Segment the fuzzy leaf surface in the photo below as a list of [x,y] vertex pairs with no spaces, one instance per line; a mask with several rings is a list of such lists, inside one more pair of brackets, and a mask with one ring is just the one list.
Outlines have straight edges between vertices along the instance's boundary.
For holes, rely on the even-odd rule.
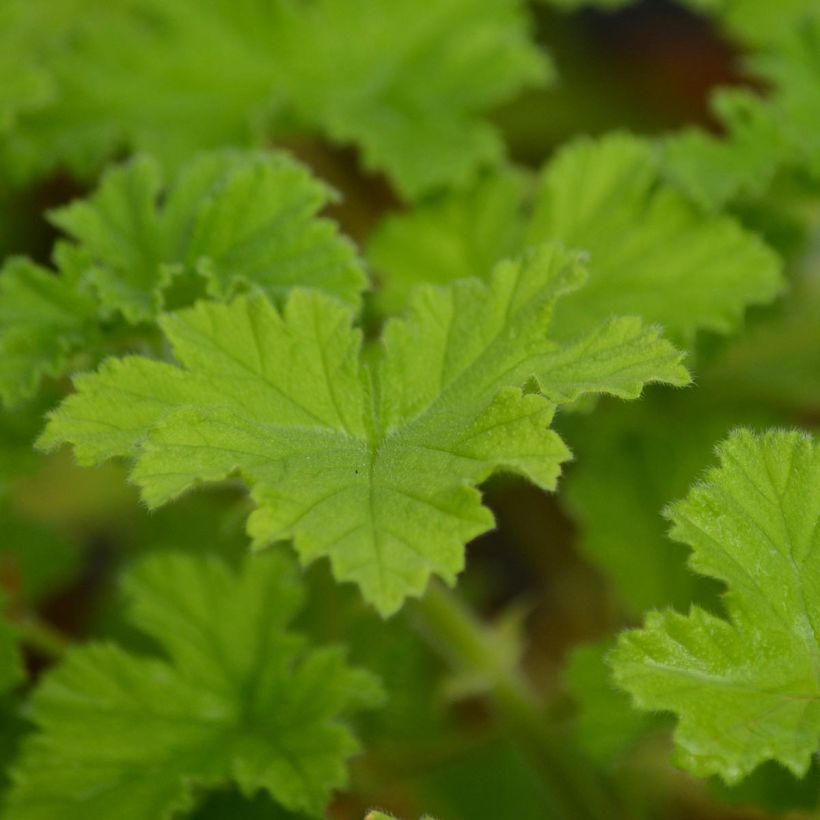
[[[408,595],[420,595],[432,573],[452,582],[463,565],[465,543],[494,524],[475,487],[499,469],[519,474],[550,490],[569,452],[550,426],[555,404],[588,392],[635,396],[645,381],[688,382],[680,353],[651,330],[622,334],[620,323],[599,332],[612,345],[608,353],[601,337],[566,347],[547,339],[554,301],[584,281],[575,256],[554,246],[544,246],[517,261],[501,263],[488,286],[471,279],[446,288],[422,288],[416,293],[407,318],[388,322],[373,364],[363,364],[352,310],[315,292],[294,291],[280,314],[265,298],[241,298],[228,305],[204,303],[161,320],[179,366],[136,357],[106,362],[98,373],[77,379],[77,392],[54,413],[39,443],[45,448],[71,442],[81,463],[95,463],[118,454],[137,458],[132,475],[150,506],[163,504],[200,482],[221,480],[238,471],[250,486],[258,507],[248,522],[257,546],[289,538],[304,562],[329,555],[337,579],[354,581],[383,614],[394,612]],[[521,390],[536,383],[539,392]]]
[[357,304],[366,279],[352,243],[339,234],[334,223],[316,215],[336,195],[304,167],[281,154],[224,151],[197,155],[166,185],[155,161],[140,157],[106,173],[97,191],[50,214],[51,220],[73,240],[57,242],[54,257],[56,273],[23,259],[10,259],[0,276],[0,398],[9,406],[33,395],[45,376],[57,377],[70,370],[76,356],[99,360],[101,352],[123,349],[150,333],[144,329],[133,331],[127,325],[153,322],[168,301],[180,307],[205,294],[224,300],[239,291],[260,291],[279,301],[296,285],[321,289],[348,303]]
[[193,789],[233,781],[247,797],[263,789],[285,808],[321,816],[332,790],[346,783],[345,761],[358,747],[340,715],[378,701],[379,689],[371,675],[349,667],[338,648],[312,648],[286,628],[302,604],[303,594],[293,567],[281,554],[258,556],[235,573],[218,561],[165,553],[146,560],[126,578],[131,604],[131,621],[163,649],[163,658],[136,655],[112,644],[100,643],[73,650],[57,669],[47,675],[32,697],[32,716],[39,730],[26,740],[5,815],[12,820],[36,820],[60,816],[85,820],[167,818],[193,805]]
[[150,158],[139,158],[107,173],[97,191],[90,198],[75,202],[51,214],[52,221],[74,240],[87,265],[104,311],[119,311],[132,323],[153,319],[163,306],[163,293],[176,275],[197,274],[205,277],[210,294],[224,299],[241,287],[257,288],[279,299],[295,284],[322,289],[355,303],[365,281],[352,244],[338,234],[333,223],[316,215],[335,196],[303,166],[280,154],[229,152],[204,153],[188,163],[168,185],[164,187],[159,166]]
[[675,736],[680,762],[700,777],[719,773],[729,783],[738,781],[768,759],[776,760],[800,777],[806,772],[820,740],[820,508],[820,449],[810,436],[794,432],[771,431],[761,436],[742,430],[731,435],[719,448],[721,464],[669,511],[673,537],[692,546],[691,567],[726,584],[726,620],[694,606],[686,617],[673,611],[652,612],[641,629],[624,633],[611,657],[616,679],[641,708],[670,711],[679,718]]
[[[670,337],[689,344],[699,329],[727,333],[737,326],[747,306],[771,301],[782,288],[781,262],[758,238],[729,217],[703,214],[661,178],[660,163],[651,144],[635,136],[616,134],[597,140],[581,139],[562,149],[541,173],[530,214],[516,193],[514,177],[502,177],[405,215],[393,216],[372,241],[372,261],[384,275],[385,300],[392,308],[421,276],[437,281],[488,274],[487,261],[494,249],[506,254],[511,237],[525,245],[550,240],[589,253],[589,283],[563,301],[556,312],[554,334],[565,340],[588,331],[613,315],[634,315],[663,327]],[[483,245],[476,244],[475,232],[486,212],[494,214],[493,224],[505,228],[481,233]],[[516,219],[521,223],[519,240],[510,224]],[[502,218],[497,213],[502,207],[508,212]]]

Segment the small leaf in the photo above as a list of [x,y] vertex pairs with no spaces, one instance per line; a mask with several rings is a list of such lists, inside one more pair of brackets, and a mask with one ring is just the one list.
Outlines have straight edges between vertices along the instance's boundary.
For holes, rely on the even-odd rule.
[[673,611],[651,612],[643,628],[623,634],[611,658],[617,682],[631,694],[640,708],[675,712],[679,720],[675,736],[680,762],[698,776],[717,774],[733,784],[769,758],[778,761],[798,776],[805,774],[820,741],[820,450],[810,436],[792,432],[771,431],[760,437],[739,430],[720,446],[721,465],[670,510],[673,537],[692,546],[691,567],[726,584],[726,620],[694,606],[687,617]]
[[[671,339],[690,346],[697,331],[708,330],[724,334],[735,330],[748,306],[772,301],[784,286],[779,258],[759,239],[730,217],[702,213],[662,178],[662,166],[651,142],[626,134],[613,134],[597,140],[579,139],[559,151],[540,173],[533,206],[528,209],[523,186],[512,174],[501,175],[409,213],[389,218],[369,246],[371,260],[382,274],[384,306],[392,308],[406,297],[411,283],[422,278],[442,283],[461,277],[489,275],[493,254],[509,254],[511,244],[526,245],[552,240],[588,254],[589,283],[568,297],[556,309],[553,335],[565,341],[591,331],[613,315],[637,316],[647,323],[660,325]],[[482,227],[490,214],[494,228]]]
[[339,715],[379,701],[379,688],[368,674],[348,667],[337,648],[312,649],[286,628],[302,604],[302,591],[292,565],[279,553],[248,560],[237,574],[217,561],[165,553],[148,559],[128,576],[126,587],[132,601],[131,620],[164,650],[164,658],[137,656],[111,644],[96,644],[72,650],[63,664],[45,677],[32,698],[31,715],[40,730],[25,741],[5,815],[11,820],[69,817],[79,820],[139,820],[169,817],[193,805],[195,787],[210,788],[232,780],[247,798],[264,789],[284,808],[321,816],[331,792],[346,782],[345,761],[358,747]]

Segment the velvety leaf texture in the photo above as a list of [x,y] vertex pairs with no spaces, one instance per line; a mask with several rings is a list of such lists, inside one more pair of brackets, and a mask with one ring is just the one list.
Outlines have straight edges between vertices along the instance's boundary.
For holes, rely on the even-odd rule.
[[799,776],[805,774],[820,742],[820,499],[820,450],[811,436],[794,432],[771,431],[761,436],[739,430],[720,446],[721,465],[670,510],[673,537],[692,546],[691,566],[697,571],[726,583],[726,619],[694,607],[687,616],[671,611],[650,613],[643,629],[624,633],[611,657],[616,679],[641,708],[674,712],[679,717],[675,737],[680,762],[699,776],[718,774],[730,783],[738,780],[768,759],[777,761]]
[[0,399],[11,405],[32,395],[44,376],[58,376],[68,371],[76,353],[98,358],[101,351],[121,349],[128,336],[123,326],[152,322],[170,299],[175,305],[190,303],[199,295],[227,298],[241,290],[261,291],[280,301],[295,284],[321,289],[355,305],[366,280],[353,245],[338,233],[335,224],[316,215],[335,195],[301,165],[280,154],[223,151],[203,154],[193,159],[165,186],[156,161],[141,157],[106,172],[97,192],[51,213],[51,218],[73,241],[59,241],[55,253],[56,274],[22,259],[10,259],[0,276]]
[[548,60],[529,40],[526,16],[520,0],[439,0],[420,15],[414,0],[318,0],[312,3],[260,0],[176,0],[138,0],[110,5],[91,0],[65,45],[46,60],[57,84],[54,102],[24,118],[6,147],[7,166],[21,177],[63,164],[86,176],[122,147],[155,154],[167,169],[180,166],[193,152],[228,145],[258,147],[279,133],[318,132],[335,141],[360,146],[366,166],[387,173],[402,194],[411,198],[434,187],[463,182],[482,164],[495,161],[503,152],[501,140],[482,114],[530,84],[543,82],[549,74]]
[[81,463],[95,463],[118,454],[137,458],[132,476],[151,507],[165,503],[200,482],[220,480],[238,471],[250,486],[257,506],[248,523],[256,546],[291,538],[304,563],[329,555],[336,578],[358,582],[364,594],[384,615],[395,611],[408,595],[420,595],[432,573],[452,582],[464,563],[464,544],[494,524],[475,487],[499,469],[519,474],[551,490],[569,451],[550,426],[555,403],[600,391],[634,399],[647,381],[685,384],[689,379],[678,352],[655,332],[627,318],[607,324],[576,344],[560,346],[546,337],[556,299],[582,284],[584,276],[575,256],[555,246],[543,246],[518,260],[500,264],[488,285],[470,279],[446,288],[419,288],[406,318],[388,321],[380,347],[365,365],[360,356],[361,337],[351,309],[316,292],[295,290],[280,313],[263,297],[237,299],[228,305],[204,303],[160,320],[179,366],[136,357],[106,362],[98,373],[77,378],[77,391],[53,415],[39,443],[45,448],[71,442]]
[[304,167],[279,154],[218,152],[202,155],[188,163],[166,188],[155,160],[140,158],[107,173],[98,191],[87,200],[80,200],[51,214],[52,221],[74,239],[88,266],[88,275],[98,291],[103,310],[119,311],[131,322],[152,320],[163,305],[163,293],[174,277],[193,271],[206,278],[209,292],[224,299],[240,287],[254,287],[279,298],[296,283],[325,290],[354,303],[365,283],[352,244],[338,234],[333,223],[315,216],[334,195]]
[[379,701],[380,691],[371,675],[347,666],[338,648],[312,648],[286,628],[301,606],[303,594],[293,566],[279,553],[255,557],[235,573],[218,561],[166,553],[146,560],[126,577],[133,624],[162,647],[164,657],[137,655],[111,644],[99,643],[72,650],[63,663],[45,677],[33,696],[30,712],[38,730],[26,740],[4,816],[12,820],[64,817],[74,820],[136,820],[168,818],[193,805],[197,790],[233,781],[246,797],[265,789],[283,808],[321,817],[332,790],[346,783],[346,759],[357,750],[356,741],[340,719],[341,714]]
[[[564,299],[556,312],[554,334],[567,340],[614,315],[629,314],[661,325],[672,338],[689,343],[699,329],[727,333],[737,327],[746,306],[771,301],[782,288],[781,263],[773,252],[731,218],[701,213],[660,177],[660,164],[651,143],[629,135],[615,134],[598,140],[582,139],[561,150],[540,175],[532,209],[528,216],[514,176],[499,175],[496,179],[404,215],[391,217],[373,239],[369,255],[375,267],[383,273],[383,303],[392,308],[403,301],[420,275],[438,281],[487,274],[493,253],[506,254],[511,243],[530,244],[552,239],[589,254],[589,285]],[[479,230],[491,214],[494,230]]]

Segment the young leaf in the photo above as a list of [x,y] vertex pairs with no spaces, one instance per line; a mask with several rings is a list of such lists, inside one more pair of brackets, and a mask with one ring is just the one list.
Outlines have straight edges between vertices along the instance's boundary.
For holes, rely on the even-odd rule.
[[728,620],[694,607],[687,617],[672,611],[651,613],[643,629],[624,633],[611,657],[617,682],[631,694],[640,708],[673,711],[679,718],[675,736],[681,763],[699,776],[717,774],[734,783],[766,760],[775,759],[799,776],[805,773],[820,741],[820,448],[810,436],[794,432],[771,431],[760,437],[739,430],[720,446],[721,465],[692,490],[688,498],[670,507],[674,537],[692,546],[691,567],[728,585],[725,600]]
[[565,338],[613,314],[635,314],[647,321],[661,324],[670,336],[689,342],[702,328],[727,334],[736,326],[748,304],[771,301],[782,287],[779,260],[764,244],[729,218],[706,217],[690,207],[680,196],[658,182],[658,162],[649,143],[627,135],[613,135],[597,142],[582,139],[561,152],[543,173],[529,232],[530,242],[553,236],[590,253],[590,283],[586,289],[567,301],[556,315],[557,331]]
[[[569,451],[549,426],[555,405],[586,392],[609,392],[633,398],[645,381],[688,382],[679,353],[653,331],[641,331],[628,320],[626,336],[618,322],[569,348],[547,340],[546,333],[555,299],[583,282],[576,257],[554,246],[544,246],[515,262],[500,264],[488,287],[469,279],[446,289],[419,289],[406,319],[388,321],[375,366],[365,367],[360,358],[361,333],[352,328],[352,310],[315,292],[294,291],[281,314],[264,298],[241,298],[228,305],[204,303],[160,320],[180,367],[140,358],[108,361],[97,374],[77,378],[77,392],[54,413],[39,443],[45,448],[71,442],[81,463],[94,463],[116,455],[137,456],[132,476],[151,507],[165,503],[199,482],[220,480],[238,470],[252,488],[257,507],[248,524],[257,546],[290,537],[304,562],[329,554],[337,579],[354,581],[384,615],[395,611],[406,596],[420,594],[432,572],[451,582],[463,566],[463,544],[493,525],[475,487],[498,469],[517,473],[550,490]],[[520,390],[534,379],[542,395]]]
[[367,249],[368,259],[374,269],[387,273],[374,295],[377,306],[384,315],[394,315],[403,309],[421,274],[426,284],[446,284],[456,279],[487,275],[499,260],[513,255],[522,247],[524,227],[524,198],[528,180],[525,175],[510,167],[505,167],[481,178],[468,192],[445,195],[403,213],[386,217],[372,236]]
[[355,305],[366,280],[353,245],[338,233],[334,223],[316,216],[334,194],[303,167],[283,155],[225,151],[199,155],[190,162],[164,187],[155,161],[141,157],[108,172],[96,192],[52,213],[51,218],[74,242],[59,242],[55,251],[56,275],[25,260],[11,259],[0,277],[0,398],[9,405],[33,395],[43,377],[63,375],[75,353],[98,358],[99,352],[122,344],[124,326],[154,320],[168,298],[168,287],[175,286],[171,297],[175,304],[189,304],[205,291],[218,298],[228,298],[239,290],[259,290],[280,301],[294,284],[318,288]]
[[52,213],[52,221],[74,239],[88,266],[88,276],[97,289],[103,311],[119,311],[132,323],[153,319],[162,307],[163,293],[175,275],[197,272],[206,278],[210,294],[224,299],[241,287],[258,288],[278,299],[296,284],[319,288],[355,304],[365,281],[352,244],[338,234],[333,223],[315,217],[334,195],[304,167],[281,154],[225,152],[204,154],[187,164],[164,191],[157,162],[141,157],[107,173],[95,194]]
[[716,118],[723,123],[726,135],[720,137],[696,128],[683,129],[663,141],[665,175],[704,209],[715,211],[737,195],[758,197],[769,187],[779,165],[786,160],[789,150],[788,142],[779,123],[761,97],[745,89],[718,89],[711,98],[710,105]]
[[[561,150],[541,173],[533,210],[523,226],[525,244],[557,239],[569,247],[589,252],[589,285],[566,298],[556,312],[554,334],[565,340],[587,331],[614,314],[636,315],[649,322],[660,324],[674,338],[690,343],[699,329],[727,333],[737,326],[747,306],[771,301],[782,288],[781,264],[773,252],[731,218],[700,213],[670,186],[660,181],[660,166],[651,143],[629,135],[616,134],[597,140],[582,139]],[[434,203],[429,209],[392,218],[374,240],[372,259],[385,274],[383,287],[400,291],[384,298],[390,304],[400,301],[420,272],[436,281],[489,273],[480,267],[492,250],[474,253],[473,226],[484,212],[498,207],[494,187],[485,184],[470,192],[455,194],[455,203]],[[523,203],[517,202],[510,182],[500,182],[507,194],[508,222],[522,212]],[[446,254],[432,227],[443,218],[449,230]],[[511,229],[487,235],[504,252]]]
[[333,789],[345,784],[345,761],[358,747],[339,715],[377,702],[380,690],[370,675],[347,666],[337,648],[312,649],[285,628],[302,605],[303,594],[292,565],[279,553],[248,560],[237,574],[216,560],[163,553],[147,560],[127,577],[133,623],[164,650],[164,658],[137,656],[111,644],[98,643],[71,651],[64,663],[46,676],[32,698],[31,714],[40,730],[26,740],[5,815],[10,820],[69,817],[79,820],[167,818],[192,805],[195,791],[233,780],[246,797],[264,789],[284,808],[320,816]]

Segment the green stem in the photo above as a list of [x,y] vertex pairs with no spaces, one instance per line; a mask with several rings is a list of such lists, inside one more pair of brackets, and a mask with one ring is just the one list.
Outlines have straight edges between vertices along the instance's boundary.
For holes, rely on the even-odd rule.
[[54,660],[60,660],[70,646],[70,641],[66,636],[34,614],[29,613],[22,616],[15,622],[14,627],[20,641],[33,649],[39,654]]
[[557,808],[556,818],[563,820],[602,820],[620,816],[612,795],[603,780],[573,745],[572,740],[550,722],[541,703],[517,668],[511,668],[500,655],[492,634],[458,598],[443,585],[437,582],[431,584],[426,595],[416,606],[422,632],[427,640],[453,668],[479,675],[489,684],[491,702],[517,742],[537,764]]

